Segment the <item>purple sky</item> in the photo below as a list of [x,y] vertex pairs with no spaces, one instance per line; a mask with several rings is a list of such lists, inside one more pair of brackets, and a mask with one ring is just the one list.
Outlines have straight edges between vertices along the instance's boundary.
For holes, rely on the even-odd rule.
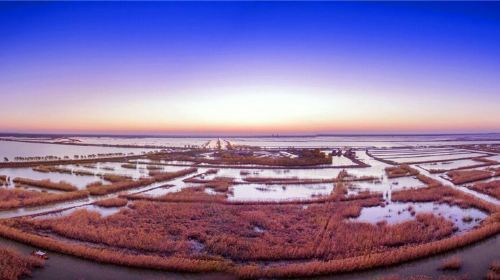
[[0,132],[84,132],[129,133],[225,133],[230,134],[281,133],[494,132],[500,132],[500,3],[364,3],[244,2],[54,3],[14,3],[2,2],[0,6],[0,89],[3,107],[0,111]]

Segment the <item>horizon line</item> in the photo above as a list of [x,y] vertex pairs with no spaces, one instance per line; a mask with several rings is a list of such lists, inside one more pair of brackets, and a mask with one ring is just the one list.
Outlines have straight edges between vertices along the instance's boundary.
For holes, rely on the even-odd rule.
[[468,135],[489,135],[500,134],[500,132],[466,132],[460,133],[456,132],[444,133],[416,133],[412,132],[406,133],[321,133],[299,134],[282,133],[260,134],[216,134],[218,133],[210,134],[166,134],[122,133],[61,133],[57,132],[51,133],[29,132],[0,132],[0,137],[15,136],[34,137],[32,138],[41,137],[57,136],[60,137],[109,137],[132,138],[145,138],[149,137],[154,138],[200,138],[217,137],[235,138],[242,137],[249,138],[272,137],[344,137],[349,136],[353,137],[372,136],[445,136]]

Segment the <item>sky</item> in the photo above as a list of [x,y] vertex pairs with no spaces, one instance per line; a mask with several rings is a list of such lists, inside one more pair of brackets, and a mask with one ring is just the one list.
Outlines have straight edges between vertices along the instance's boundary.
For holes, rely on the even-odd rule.
[[0,2],[0,132],[159,134],[189,135],[194,134],[250,134],[377,133],[427,133],[500,132],[500,3],[436,2],[189,2],[16,2]]

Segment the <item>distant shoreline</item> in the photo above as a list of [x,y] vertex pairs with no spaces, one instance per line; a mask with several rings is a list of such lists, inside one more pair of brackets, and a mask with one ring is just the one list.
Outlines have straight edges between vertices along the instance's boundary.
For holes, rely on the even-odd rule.
[[[308,134],[270,134],[248,135],[243,134],[239,135],[210,134],[202,135],[192,135],[188,134],[184,135],[148,134],[120,134],[104,133],[100,134],[84,133],[18,133],[0,132],[0,137],[16,137],[39,138],[85,137],[93,137],[100,138],[104,137],[123,138],[216,138],[220,137],[229,138],[289,138],[294,137],[298,138],[319,137],[406,137],[459,136],[499,136],[496,140],[500,139],[500,132],[470,133],[400,133],[376,133],[372,134],[368,133],[356,134],[338,134],[330,133]],[[490,139],[473,139],[476,140],[487,141],[495,139],[488,138]]]

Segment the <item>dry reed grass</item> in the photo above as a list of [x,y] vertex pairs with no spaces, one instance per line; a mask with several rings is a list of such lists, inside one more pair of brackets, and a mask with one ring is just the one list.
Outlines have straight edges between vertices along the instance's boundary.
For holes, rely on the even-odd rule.
[[396,202],[432,202],[452,205],[456,205],[464,209],[472,207],[491,213],[499,212],[499,206],[480,199],[474,196],[452,188],[447,186],[441,186],[439,187],[431,187],[405,190],[394,192],[392,194],[392,200]]
[[0,247],[0,279],[5,280],[15,280],[19,279],[24,276],[31,276],[31,271],[35,268],[43,267],[44,263],[42,259],[31,256],[24,256],[20,254],[17,250],[9,248],[4,247]]
[[96,201],[94,204],[101,207],[107,207],[105,208],[112,207],[122,207],[128,204],[128,200],[123,198],[117,197],[114,198],[112,198],[100,200]]
[[133,164],[127,163],[126,164],[122,164],[121,167],[127,169],[137,169],[138,165],[137,164]]
[[78,199],[82,199],[87,197],[89,193],[86,191],[75,191],[58,194],[46,193],[44,192],[28,191],[17,189],[0,189],[0,210],[15,209],[15,208],[39,206],[54,203],[73,200]]
[[6,226],[0,224],[0,235],[10,239],[25,243],[30,245],[79,257],[99,262],[116,264],[125,266],[168,270],[168,271],[191,272],[216,272],[229,271],[230,267],[230,263],[224,260],[211,258],[188,259],[176,256],[169,257],[140,254],[132,254],[121,251],[89,247],[82,245],[68,243],[52,239],[47,237],[31,234],[21,230]]
[[69,174],[73,173],[71,169],[63,168],[64,167],[50,166],[41,165],[39,166],[33,167],[32,170],[35,171],[45,173],[53,172],[58,173]]
[[459,270],[462,266],[462,259],[458,256],[454,256],[447,259],[443,260],[439,268],[439,269],[444,270]]
[[71,191],[75,191],[79,189],[75,186],[69,183],[63,181],[57,182],[53,182],[48,179],[44,180],[37,180],[26,178],[17,177],[12,180],[12,181],[17,184],[32,186],[46,189],[64,191],[68,192]]
[[420,172],[406,164],[402,164],[398,166],[389,167],[385,168],[385,172],[386,172],[388,178],[393,178],[409,176],[416,176]]
[[495,199],[500,199],[500,180],[496,180],[494,181],[477,183],[467,187],[474,190],[491,196],[497,198]]
[[132,180],[132,177],[125,175],[120,175],[116,174],[106,173],[101,176],[102,179],[113,183],[130,180]]
[[122,191],[130,189],[149,185],[158,182],[167,181],[193,173],[198,170],[195,168],[190,168],[172,172],[162,172],[150,171],[149,173],[150,177],[146,178],[141,178],[137,180],[130,180],[118,181],[111,184],[103,184],[100,182],[93,183],[86,186],[87,190],[93,195],[103,195],[115,192]]
[[[480,227],[464,234],[450,237],[454,224],[431,214],[418,214],[414,220],[392,225],[384,223],[375,225],[351,221],[348,219],[358,216],[362,207],[374,206],[380,202],[376,199],[311,204],[305,209],[301,204],[255,205],[227,205],[215,203],[154,203],[146,201],[139,201],[132,204],[130,209],[124,209],[115,215],[102,217],[97,213],[80,210],[61,218],[45,220],[19,219],[3,221],[0,227],[0,235],[33,245],[98,261],[133,266],[181,271],[220,271],[232,273],[241,278],[264,278],[311,276],[353,271],[392,265],[462,247],[500,232],[500,216],[496,213],[483,222]],[[39,230],[67,237],[75,240],[91,242],[105,246],[101,249],[64,242],[30,233]],[[279,261],[274,265],[256,265],[253,261]],[[202,245],[201,251],[193,249],[193,240]],[[295,259],[301,262],[281,262]],[[442,188],[427,188],[434,190]]]
[[485,170],[455,170],[446,173],[449,178],[451,179],[452,183],[457,184],[461,184],[468,183],[481,180],[490,178],[494,176],[495,175],[491,172],[493,171]]
[[422,174],[419,174],[415,177],[417,177],[417,179],[425,184],[429,187],[438,187],[442,186],[442,184],[441,182],[437,180]]
[[0,185],[4,185],[8,184],[9,181],[9,177],[5,175],[0,175]]
[[500,260],[495,260],[490,264],[489,269],[485,278],[488,280],[496,280],[500,279]]
[[141,201],[130,205],[130,209],[125,209],[111,216],[101,217],[99,213],[85,210],[78,210],[67,216],[55,219],[39,220],[20,219],[13,221],[11,225],[18,228],[48,232],[71,239],[105,245],[113,248],[133,250],[139,253],[153,252],[158,254],[191,257],[200,253],[194,253],[190,240],[196,240],[203,245],[203,254],[239,261],[271,261],[318,258],[325,260],[345,258],[362,255],[368,252],[379,252],[413,244],[420,244],[449,236],[453,231],[453,223],[431,214],[418,214],[414,220],[392,225],[376,225],[351,221],[347,219],[359,216],[361,209],[364,205],[363,201],[318,205],[311,205],[305,210],[299,205],[226,205],[207,203],[156,203]]
[[302,149],[290,151],[299,156],[295,158],[285,157],[259,157],[252,154],[245,155],[239,154],[233,151],[217,151],[217,158],[213,159],[203,157],[198,154],[201,151],[190,151],[182,153],[181,152],[162,155],[150,155],[147,157],[154,160],[183,161],[192,162],[197,164],[202,163],[214,165],[222,164],[233,165],[252,165],[275,166],[312,166],[326,164],[331,164],[332,160],[331,156],[324,154],[318,149]]

